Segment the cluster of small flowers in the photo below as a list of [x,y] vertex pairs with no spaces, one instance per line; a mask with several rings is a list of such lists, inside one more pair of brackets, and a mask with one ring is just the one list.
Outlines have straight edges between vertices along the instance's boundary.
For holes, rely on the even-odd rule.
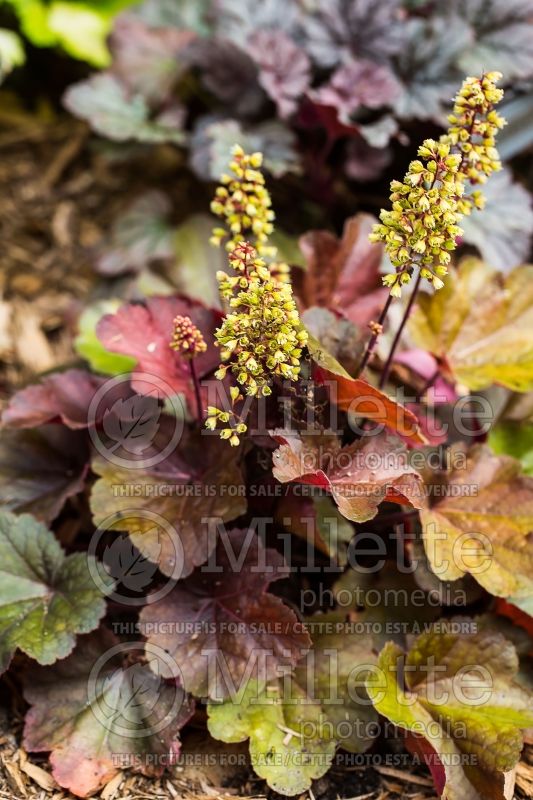
[[169,343],[171,348],[179,352],[186,358],[191,359],[207,350],[207,345],[201,332],[193,323],[189,317],[178,315],[173,322],[173,337],[171,342]]
[[392,211],[383,210],[380,215],[381,223],[376,224],[370,237],[372,241],[384,241],[388,255],[396,271],[383,277],[383,281],[393,296],[400,297],[402,286],[410,281],[415,264],[420,264],[422,276],[431,281],[435,288],[441,288],[443,284],[441,277],[446,274],[451,250],[455,249],[455,239],[462,231],[456,224],[460,216],[455,198],[463,192],[464,186],[458,175],[461,155],[450,153],[450,145],[428,139],[419,147],[418,154],[422,160],[412,161],[403,182],[392,180],[391,191]]
[[383,242],[395,271],[384,276],[383,281],[393,296],[400,297],[402,286],[410,281],[415,267],[419,266],[421,276],[430,281],[435,289],[441,289],[451,257],[450,252],[456,248],[456,239],[463,232],[457,224],[462,216],[469,213],[473,207],[483,208],[483,196],[477,190],[468,196],[464,196],[466,182],[478,185],[501,166],[495,146],[495,132],[506,123],[493,109],[494,104],[501,100],[503,93],[494,84],[501,77],[500,73],[490,72],[480,78],[466,78],[455,100],[454,114],[450,116],[451,129],[437,142],[428,138],[419,149],[418,154],[421,160],[412,161],[403,182],[391,181],[391,193],[392,211],[382,210],[380,214],[381,223],[375,224],[370,240]]
[[213,229],[210,241],[214,246],[220,246],[225,239],[225,248],[230,252],[243,240],[249,241],[256,249],[259,256],[269,260],[268,267],[273,277],[283,283],[289,282],[289,265],[276,261],[277,248],[269,243],[269,237],[273,231],[274,212],[271,207],[271,197],[265,185],[265,179],[260,169],[263,162],[263,154],[258,152],[247,155],[239,144],[232,148],[232,160],[229,165],[230,173],[221,176],[221,185],[216,189],[215,197],[211,204],[211,211],[225,222],[226,227],[217,227]]
[[[504,92],[495,85],[503,75],[498,72],[490,72],[479,78],[468,77],[464,82],[455,99],[453,112],[448,118],[450,125],[447,133],[440,138],[451,145],[453,149],[461,154],[460,172],[464,180],[472,185],[483,184],[492,173],[501,170],[501,161],[495,145],[497,132],[506,125],[505,119],[497,113],[494,107],[503,97]],[[461,214],[470,214],[473,207],[480,209],[484,208],[484,198],[481,192],[477,190],[467,196],[463,196],[459,201],[459,209]]]
[[232,174],[222,174],[221,185],[217,188],[214,200],[211,203],[211,211],[225,222],[227,228],[214,228],[210,242],[217,247],[229,236],[225,245],[227,250],[232,251],[244,239],[252,240],[260,256],[275,256],[275,248],[268,245],[268,238],[273,231],[274,212],[271,208],[271,197],[265,186],[265,180],[260,168],[264,159],[261,153],[246,154],[240,146],[236,145],[232,149],[232,160],[229,167]]
[[[221,365],[215,374],[218,379],[223,380],[229,368],[247,396],[267,396],[271,394],[271,383],[274,376],[294,381],[299,377],[302,348],[307,342],[308,335],[301,323],[289,283],[281,283],[273,277],[265,262],[249,242],[240,242],[229,253],[229,262],[237,275],[231,276],[221,270],[217,275],[221,295],[228,301],[231,311],[215,334],[216,339],[221,348],[222,361],[231,363]],[[207,427],[214,429],[218,421],[232,424],[222,430],[221,436],[230,440],[230,444],[238,444],[238,434],[245,431],[246,427],[242,421],[236,423],[237,417],[213,407],[208,410]],[[233,387],[231,394],[233,404],[242,397],[239,388]]]

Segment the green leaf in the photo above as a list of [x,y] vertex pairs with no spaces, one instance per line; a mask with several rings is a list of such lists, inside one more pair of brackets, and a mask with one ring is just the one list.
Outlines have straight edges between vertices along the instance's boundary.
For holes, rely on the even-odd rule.
[[165,193],[153,190],[145,193],[136,199],[132,205],[114,221],[109,242],[98,259],[97,268],[100,273],[107,276],[113,276],[130,271],[138,272],[155,260],[163,260],[172,258],[172,229],[169,223],[170,203]]
[[96,328],[98,323],[105,315],[115,313],[123,303],[117,299],[105,299],[89,305],[85,308],[78,321],[78,334],[74,342],[74,347],[77,353],[84,358],[95,372],[101,373],[112,376],[130,372],[136,364],[136,359],[106,350],[106,349],[96,335]]
[[371,636],[350,631],[342,613],[334,612],[329,614],[320,614],[307,621],[314,645],[305,658],[294,669],[294,680],[300,687],[303,694],[317,699],[320,704],[323,716],[323,735],[329,735],[343,749],[353,753],[365,752],[372,744],[376,730],[377,715],[370,702],[364,685],[369,670],[377,663]]
[[[356,616],[357,621],[371,629],[374,643],[378,649],[391,640],[403,645],[407,639],[407,635],[418,634],[428,622],[433,622],[439,614],[440,606],[433,598],[431,602],[426,591],[418,587],[412,572],[400,571],[391,561],[387,561],[381,569],[375,571],[352,564],[333,586],[334,595],[343,609]],[[368,543],[363,533],[361,538],[364,547]],[[357,552],[357,538],[353,552]]]
[[[281,683],[270,684],[260,689],[255,681],[250,681],[241,697],[219,704],[208,704],[208,729],[213,737],[225,742],[241,742],[249,739],[250,756],[254,770],[274,791],[291,796],[299,794],[309,789],[313,780],[320,778],[331,766],[336,747],[335,741],[321,736],[323,717],[319,702],[310,702],[295,682],[291,681],[288,690],[285,683],[285,694],[290,693],[289,702],[284,702]],[[314,733],[306,736],[303,732],[308,730]]]
[[212,308],[220,308],[220,298],[216,272],[226,268],[226,254],[223,249],[215,248],[208,243],[214,223],[214,218],[201,214],[188,217],[175,231],[174,236],[175,264],[167,269],[166,273],[172,282],[180,292],[192,298],[200,301]]
[[419,294],[416,308],[409,321],[409,328],[414,344],[432,353],[442,361],[443,367],[449,378],[473,390],[486,388],[492,384],[499,384],[515,391],[525,392],[533,388],[533,338],[530,333],[533,326],[533,266],[529,265],[516,268],[506,276],[502,276],[477,259],[469,258],[461,260],[457,269],[447,276],[444,288],[432,294]]
[[110,63],[110,56],[106,44],[106,39],[111,29],[113,18],[122,9],[137,0],[89,0],[78,2],[65,2],[65,0],[53,0],[49,3],[38,0],[7,0],[19,17],[23,34],[36,46],[45,47],[60,46],[71,56],[86,61],[96,67],[104,67]]
[[[396,644],[388,643],[379,655],[378,668],[367,677],[366,688],[377,710],[396,725],[427,741],[436,755],[432,760],[432,772],[446,800],[477,800],[487,797],[503,799],[503,773],[511,770],[519,759],[523,743],[521,730],[533,725],[533,696],[514,682],[519,667],[515,648],[501,634],[479,628],[473,620],[459,619],[440,622],[419,637],[406,655]],[[466,763],[460,759],[461,754],[467,758]]]
[[[51,531],[28,514],[17,516],[9,512],[0,511],[0,668],[6,669],[14,652],[18,648],[42,664],[50,664],[68,655],[74,647],[76,634],[89,632],[96,628],[105,611],[105,603],[100,589],[96,586],[90,573],[88,563],[91,556],[81,553],[66,556]],[[101,578],[112,591],[111,581],[96,560],[93,567],[101,572]]]
[[525,475],[533,476],[533,424],[522,424],[509,421],[500,423],[490,431],[488,443],[494,452],[502,455],[507,454],[517,459],[521,463],[523,471]]
[[12,31],[0,27],[0,81],[16,67],[24,64],[26,59],[24,48],[22,41],[18,35]]
[[99,73],[86,80],[71,86],[64,95],[64,103],[70,112],[89,123],[95,132],[112,140],[121,142],[129,140],[134,140],[146,143],[172,142],[181,145],[186,137],[182,127],[182,110],[176,107],[168,110],[154,119],[150,119],[150,110],[144,98],[139,94],[131,94],[118,78],[109,73]]
[[370,637],[348,632],[341,614],[319,615],[308,621],[313,634],[313,646],[304,660],[299,662],[292,675],[266,685],[251,681],[232,698],[221,704],[208,704],[208,727],[212,736],[226,742],[242,742],[248,738],[253,769],[276,791],[290,796],[309,790],[312,780],[320,778],[329,768],[338,745],[353,753],[365,752],[372,742],[377,716],[369,701],[364,685],[366,676],[376,661]]

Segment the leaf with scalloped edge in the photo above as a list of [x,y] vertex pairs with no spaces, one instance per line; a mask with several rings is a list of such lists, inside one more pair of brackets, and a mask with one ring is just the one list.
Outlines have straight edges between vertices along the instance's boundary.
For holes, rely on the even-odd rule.
[[112,590],[112,582],[94,557],[84,553],[76,553],[66,556],[52,532],[28,513],[18,516],[6,511],[0,511],[0,669],[6,669],[14,652],[18,648],[42,664],[51,664],[69,654],[75,646],[76,634],[89,632],[96,628],[106,609],[101,589],[94,583],[87,561],[93,560],[93,569],[97,569],[104,584]]
[[189,362],[170,347],[174,327],[173,320],[178,315],[189,316],[202,333],[207,344],[207,351],[198,355],[194,362],[199,377],[209,374],[219,364],[220,356],[214,345],[214,331],[219,321],[220,315],[202,304],[180,296],[164,297],[148,297],[144,304],[126,303],[116,313],[105,315],[99,322],[96,329],[97,337],[107,349],[136,359],[137,363],[132,372],[132,388],[141,393],[155,394],[166,399],[172,394],[183,394],[191,408],[195,408],[195,396]]
[[30,385],[14,393],[2,414],[2,424],[7,427],[16,428],[29,428],[51,423],[59,422],[71,429],[86,429],[90,423],[88,417],[88,410],[93,397],[103,384],[103,379],[84,370],[70,369],[63,372],[57,372],[43,377],[39,383]]
[[171,207],[168,197],[162,192],[152,190],[141,195],[114,220],[108,243],[104,246],[95,266],[99,273],[108,276],[113,276],[128,272],[137,273],[154,261],[170,261],[173,254],[173,230],[168,219]]
[[157,27],[148,25],[145,21],[133,13],[121,14],[116,20],[109,42],[113,56],[112,73],[120,78],[131,91],[138,92],[149,103],[154,104],[168,101],[174,88],[187,66],[186,49],[196,37],[194,31],[166,26]]
[[276,104],[279,116],[284,119],[293,114],[311,82],[311,66],[309,58],[304,50],[282,31],[278,30],[264,30],[258,29],[250,38],[247,50],[259,69],[258,79],[260,84],[267,94]]
[[499,384],[515,391],[525,392],[533,388],[533,339],[531,332],[533,325],[533,265],[520,266],[505,276],[493,271],[482,262],[472,258],[465,258],[447,277],[443,289],[430,295],[423,293],[418,296],[417,305],[409,321],[409,330],[415,345],[429,351],[441,360],[448,378],[473,390],[483,389],[493,384]]
[[506,81],[522,78],[530,79],[533,72],[533,35],[532,8],[530,0],[505,0],[505,2],[493,2],[493,0],[453,0],[445,6],[458,15],[466,29],[472,30],[470,42],[461,54],[458,63],[463,72],[476,75],[486,69],[489,63],[491,69],[503,72]]
[[386,297],[386,291],[382,285],[379,269],[383,253],[383,247],[370,243],[368,236],[376,220],[370,214],[360,213],[346,220],[341,238],[326,230],[311,230],[300,237],[300,247],[306,259],[306,269],[293,269],[291,275],[297,296],[306,307],[317,306],[329,308],[344,315],[361,329],[371,320],[378,316]]
[[155,118],[151,118],[149,106],[143,96],[138,93],[132,94],[126,85],[117,77],[109,73],[97,73],[86,80],[72,85],[67,90],[63,99],[64,104],[69,111],[76,116],[87,121],[94,131],[100,135],[119,142],[134,140],[146,143],[172,142],[181,145],[185,140],[186,135],[183,129],[183,109],[179,106],[170,107]]
[[328,614],[312,618],[307,621],[313,633],[313,647],[291,674],[278,682],[259,683],[253,679],[231,698],[222,703],[208,705],[208,728],[212,736],[226,742],[241,742],[248,739],[253,769],[276,791],[286,795],[299,794],[309,789],[312,780],[321,777],[329,768],[338,745],[353,753],[365,752],[372,742],[372,734],[365,735],[378,718],[368,699],[364,685],[365,678],[376,660],[370,637],[348,631],[341,614]]
[[366,682],[367,691],[377,710],[396,725],[416,736],[427,751],[437,789],[445,800],[504,800],[505,773],[511,770],[519,759],[523,744],[522,730],[533,725],[533,696],[515,681],[518,670],[518,659],[514,646],[500,634],[477,626],[473,620],[458,618],[441,622],[417,638],[407,654],[390,641],[379,655],[378,668],[369,675]]
[[[27,714],[24,729],[24,748],[33,752],[51,752],[52,774],[59,785],[80,797],[92,795],[108,783],[122,767],[129,766],[148,775],[160,776],[165,766],[173,764],[180,751],[179,731],[193,714],[194,704],[179,686],[167,683],[137,657],[144,654],[142,643],[120,643],[106,628],[81,639],[74,653],[51,667],[31,669],[24,677],[24,694],[31,707]],[[146,656],[149,661],[152,655],[148,649]]]
[[366,436],[350,445],[342,446],[337,436],[311,430],[302,435],[280,430],[271,433],[280,446],[273,454],[273,476],[282,483],[292,481],[310,485],[330,492],[341,514],[352,521],[361,522],[369,520],[376,516],[379,504],[386,500],[421,508],[424,504],[423,478],[408,464],[406,447],[395,437],[382,433],[375,436]]
[[482,213],[474,213],[461,219],[464,242],[475,246],[487,264],[506,273],[513,268],[526,262],[529,258],[531,241],[533,230],[533,210],[531,206],[531,196],[527,189],[519,183],[514,181],[510,170],[504,169],[492,176],[483,189],[485,200],[485,206]]
[[270,583],[289,574],[289,570],[279,552],[264,546],[254,530],[221,531],[215,548],[209,561],[176,586],[161,600],[147,604],[140,616],[141,630],[150,644],[159,647],[171,656],[175,665],[171,670],[167,662],[160,665],[164,677],[179,677],[186,689],[196,695],[221,701],[250,678],[269,680],[278,675],[280,669],[293,666],[306,652],[310,643],[309,637],[293,611],[267,590]]
[[[134,544],[146,558],[157,563],[162,573],[177,580],[190,574],[196,567],[206,561],[215,544],[215,534],[210,521],[230,522],[246,512],[247,505],[242,473],[239,464],[240,457],[236,449],[228,453],[227,444],[216,437],[194,438],[190,441],[184,436],[176,453],[150,470],[138,470],[133,477],[129,468],[119,466],[100,456],[93,460],[92,469],[99,477],[92,489],[90,503],[95,525],[102,525],[111,517],[113,530],[127,531]],[[122,485],[128,486],[133,482],[142,490],[134,496],[117,494],[114,487]],[[163,529],[154,523],[153,513],[163,518],[167,524]],[[163,431],[166,420],[162,418]]]
[[531,601],[533,592],[533,479],[522,474],[519,462],[508,456],[495,456],[487,445],[476,445],[468,452],[467,461],[447,474],[436,503],[421,512],[425,549],[432,569],[441,580],[455,580],[469,572],[490,594],[509,598],[512,603]]
[[[256,681],[250,680],[238,696],[219,704],[212,703],[208,704],[208,730],[215,739],[230,743],[249,741],[250,759],[255,772],[275,791],[288,796],[298,795],[310,788],[313,780],[320,778],[330,769],[336,749],[336,740],[321,735],[323,716],[320,703],[309,699],[295,681],[286,681],[259,686]],[[283,691],[289,696],[289,702],[283,702]]]

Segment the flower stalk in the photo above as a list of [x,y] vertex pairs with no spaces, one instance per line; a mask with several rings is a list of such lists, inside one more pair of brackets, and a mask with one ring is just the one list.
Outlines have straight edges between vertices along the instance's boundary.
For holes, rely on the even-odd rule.
[[[416,282],[382,374],[382,386],[385,382],[406,322],[415,301],[422,279],[428,280],[435,290],[442,289],[453,251],[462,232],[458,223],[463,216],[484,207],[484,197],[478,188],[466,194],[466,186],[483,184],[492,173],[502,168],[495,144],[496,135],[506,122],[493,108],[503,98],[503,91],[496,86],[502,75],[497,72],[490,72],[478,78],[470,77],[465,80],[455,99],[453,113],[449,116],[450,128],[438,141],[426,139],[418,150],[419,158],[411,162],[403,181],[391,181],[391,210],[381,210],[380,219],[370,235],[371,241],[383,243],[394,270],[384,276],[383,283],[389,288],[390,296],[400,298],[403,287],[411,281],[416,271]],[[361,371],[366,367],[375,347],[377,338],[374,332],[369,341],[361,363]],[[388,300],[378,322],[382,324],[390,306]]]

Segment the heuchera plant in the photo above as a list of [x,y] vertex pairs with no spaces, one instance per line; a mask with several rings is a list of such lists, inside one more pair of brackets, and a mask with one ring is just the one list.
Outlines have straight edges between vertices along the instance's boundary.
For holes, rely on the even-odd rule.
[[487,425],[486,405],[495,398],[494,385],[522,394],[533,389],[533,267],[518,267],[504,278],[473,257],[453,262],[462,216],[483,212],[480,185],[501,167],[494,139],[505,122],[494,108],[503,98],[493,71],[462,83],[446,135],[423,142],[404,179],[391,184],[391,205],[376,223],[365,214],[348,221],[341,241],[321,230],[302,237],[307,270],[285,263],[274,242],[274,215],[259,153],[235,144],[210,209],[218,218],[210,243],[227,251],[228,268],[217,273],[222,306],[214,308],[183,295],[154,296],[108,309],[79,347],[90,365],[53,373],[15,393],[3,412],[0,442],[0,666],[23,682],[27,711],[22,742],[29,752],[47,752],[58,785],[81,797],[92,795],[125,766],[153,775],[176,765],[192,717],[221,743],[249,742],[251,766],[270,787],[285,795],[300,795],[329,770],[395,736],[428,764],[438,792],[449,800],[504,799],[506,781],[521,755],[523,730],[533,726],[533,700],[527,668],[533,608],[533,484],[530,453],[510,433],[519,413],[512,403]]

